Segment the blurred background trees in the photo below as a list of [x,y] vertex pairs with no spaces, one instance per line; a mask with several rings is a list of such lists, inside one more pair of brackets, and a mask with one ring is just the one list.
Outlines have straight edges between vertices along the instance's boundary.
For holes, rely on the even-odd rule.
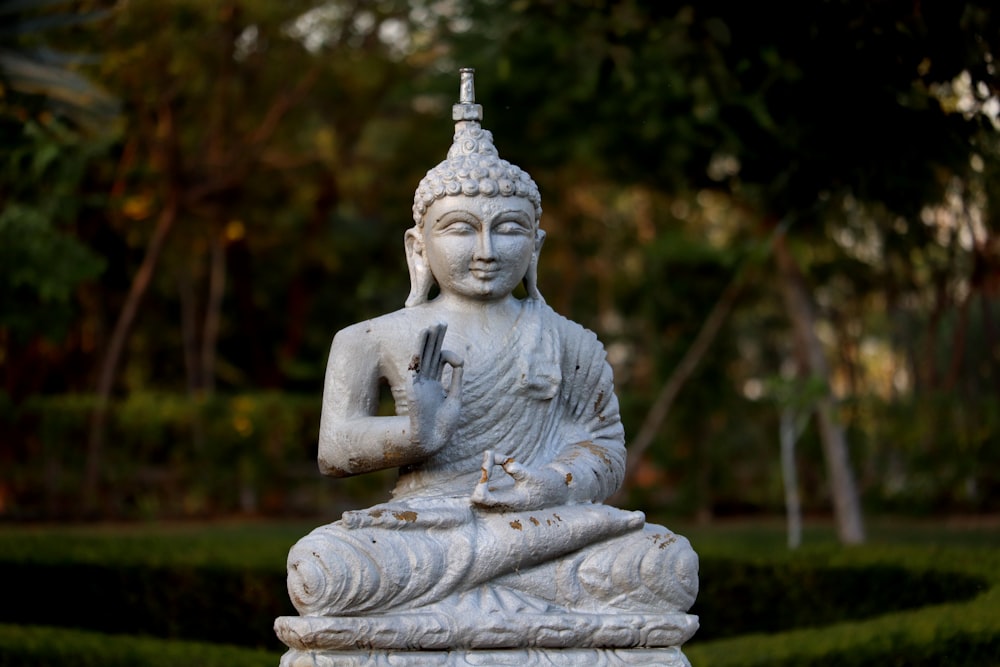
[[[83,489],[93,516],[312,511],[333,506],[328,495],[299,492],[313,473],[314,429],[327,347],[337,328],[400,307],[407,291],[401,242],[416,182],[448,149],[459,66],[477,68],[477,93],[502,155],[530,172],[543,190],[547,242],[539,281],[549,304],[596,331],[609,349],[635,458],[627,490],[633,503],[701,517],[783,509],[780,424],[797,423],[796,473],[804,512],[835,512],[842,541],[864,539],[861,511],[995,512],[1000,482],[1000,393],[998,193],[997,11],[987,2],[940,3],[829,1],[769,7],[736,2],[512,2],[472,0],[23,2],[0,2],[0,116],[5,146],[0,184],[0,359],[5,427],[0,512],[13,517],[77,514]],[[24,84],[24,61],[33,58],[61,73],[63,87]]]

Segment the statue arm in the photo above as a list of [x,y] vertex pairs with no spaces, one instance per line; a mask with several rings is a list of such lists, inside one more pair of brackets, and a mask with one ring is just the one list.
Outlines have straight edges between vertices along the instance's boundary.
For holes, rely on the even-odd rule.
[[[601,502],[616,492],[624,480],[626,457],[624,442],[624,431],[620,421],[618,401],[612,390],[603,394],[599,393],[593,405],[594,416],[585,423],[586,437],[566,443],[559,454],[547,465],[559,473],[567,487],[569,502]],[[607,373],[610,377],[610,368]]]
[[410,422],[407,416],[377,416],[378,409],[381,356],[376,336],[372,336],[370,323],[361,323],[338,332],[332,343],[325,379],[319,437],[318,460],[320,471],[327,476],[344,477],[413,463],[423,458],[423,453],[414,448],[410,440]]
[[564,336],[566,343],[562,360],[564,387],[561,397],[567,426],[562,447],[548,465],[559,472],[568,486],[568,498],[570,502],[601,502],[617,491],[624,479],[626,455],[624,430],[621,421],[618,400],[614,391],[613,371],[607,361],[604,347],[592,332],[576,325],[568,324],[573,329]]
[[[332,344],[326,375],[320,429],[318,461],[321,473],[341,477],[420,463],[448,444],[456,428],[460,414],[463,361],[459,356],[442,348],[447,326],[436,324],[421,331],[416,339],[407,382],[407,414],[400,416],[377,416],[380,380],[384,375],[382,367],[386,357],[370,321],[344,329],[336,335]],[[441,382],[444,365],[452,366],[452,374],[449,389],[445,390]]]

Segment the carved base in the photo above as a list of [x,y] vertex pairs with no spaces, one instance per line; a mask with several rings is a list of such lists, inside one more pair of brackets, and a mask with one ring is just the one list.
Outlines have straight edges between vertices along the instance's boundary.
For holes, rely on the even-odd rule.
[[495,650],[415,651],[311,651],[291,649],[282,656],[280,667],[511,667],[576,667],[583,665],[590,667],[691,667],[689,662],[678,647],[665,648],[609,649],[517,649]]
[[385,651],[447,651],[451,649],[470,649],[479,650],[535,648],[560,649],[618,649],[678,647],[690,638],[698,628],[698,616],[678,612],[662,614],[600,614],[567,612],[506,614],[502,613],[464,614],[422,613],[412,612],[365,616],[284,616],[276,619],[274,627],[277,636],[290,648],[306,651],[378,650]]

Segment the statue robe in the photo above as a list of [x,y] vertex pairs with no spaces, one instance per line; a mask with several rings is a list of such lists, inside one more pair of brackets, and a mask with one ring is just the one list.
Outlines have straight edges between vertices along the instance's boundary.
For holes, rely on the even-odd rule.
[[[459,330],[448,329],[444,347],[465,358],[461,422],[449,445],[422,463],[403,468],[391,501],[366,510],[346,512],[340,522],[318,528],[299,542],[289,554],[289,589],[293,603],[302,615],[359,615],[431,608],[441,603],[492,606],[505,611],[598,610],[609,605],[624,610],[686,610],[695,598],[697,578],[678,587],[673,573],[690,572],[694,553],[685,539],[657,526],[645,526],[643,513],[623,511],[600,503],[621,485],[625,461],[624,435],[605,351],[593,333],[562,317],[541,302],[528,299],[515,325],[489,341],[466,339]],[[342,382],[336,368],[347,359],[378,359],[377,375],[389,381],[399,415],[405,415],[410,347],[421,329],[435,322],[427,306],[407,309],[343,330],[334,341],[323,409],[329,400],[371,401],[369,383]],[[552,466],[565,478],[571,500],[564,505],[527,511],[500,511],[473,506],[469,496],[484,474],[498,485],[514,483],[502,470],[482,470],[483,453],[489,449],[530,466]],[[403,333],[407,345],[385,344]]]

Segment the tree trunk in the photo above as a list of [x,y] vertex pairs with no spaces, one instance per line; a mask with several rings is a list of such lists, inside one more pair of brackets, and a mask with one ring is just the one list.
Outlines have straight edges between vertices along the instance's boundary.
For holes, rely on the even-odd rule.
[[962,374],[967,333],[969,321],[969,306],[974,294],[970,294],[958,304],[956,316],[957,317],[951,341],[951,356],[947,373],[943,386],[943,391],[947,393],[953,392]]
[[627,465],[623,484],[621,488],[610,500],[615,503],[621,499],[628,481],[634,474],[645,452],[649,448],[666,419],[673,403],[683,386],[693,373],[716,337],[722,326],[735,304],[742,288],[743,282],[738,276],[729,284],[716,303],[704,322],[695,339],[663,386],[648,413],[636,437],[629,448]]
[[210,264],[208,292],[200,358],[201,389],[208,395],[215,391],[215,363],[222,308],[226,279],[226,236],[224,229],[211,238]]
[[997,345],[997,335],[990,302],[990,295],[984,291],[980,293],[980,303],[982,314],[984,333],[986,341],[986,357],[990,372],[990,376],[994,383],[995,391],[1000,398],[1000,367],[998,367],[997,361],[1000,356],[1000,352]]
[[188,396],[195,396],[201,384],[199,373],[197,348],[197,305],[190,267],[186,263],[179,266],[177,279],[182,335],[182,346]]
[[790,549],[797,549],[801,544],[801,532],[802,528],[801,511],[797,471],[795,459],[795,447],[801,433],[797,411],[793,408],[786,406],[781,411],[779,436],[780,440],[782,477],[785,497],[787,532],[787,544]]
[[816,334],[816,318],[805,282],[797,263],[787,246],[785,234],[775,236],[773,247],[784,300],[798,343],[806,350],[810,376],[821,380],[827,391],[817,400],[816,413],[824,456],[829,476],[838,536],[843,544],[862,544],[865,538],[859,500],[849,461],[848,448],[844,431],[838,419],[836,402],[832,394],[830,374],[821,342]]
[[96,508],[99,477],[102,464],[108,404],[127,338],[132,328],[138,309],[151,281],[167,238],[177,217],[177,201],[172,196],[161,212],[141,265],[133,281],[113,330],[98,378],[96,402],[89,433],[82,494],[84,509],[89,512]]

